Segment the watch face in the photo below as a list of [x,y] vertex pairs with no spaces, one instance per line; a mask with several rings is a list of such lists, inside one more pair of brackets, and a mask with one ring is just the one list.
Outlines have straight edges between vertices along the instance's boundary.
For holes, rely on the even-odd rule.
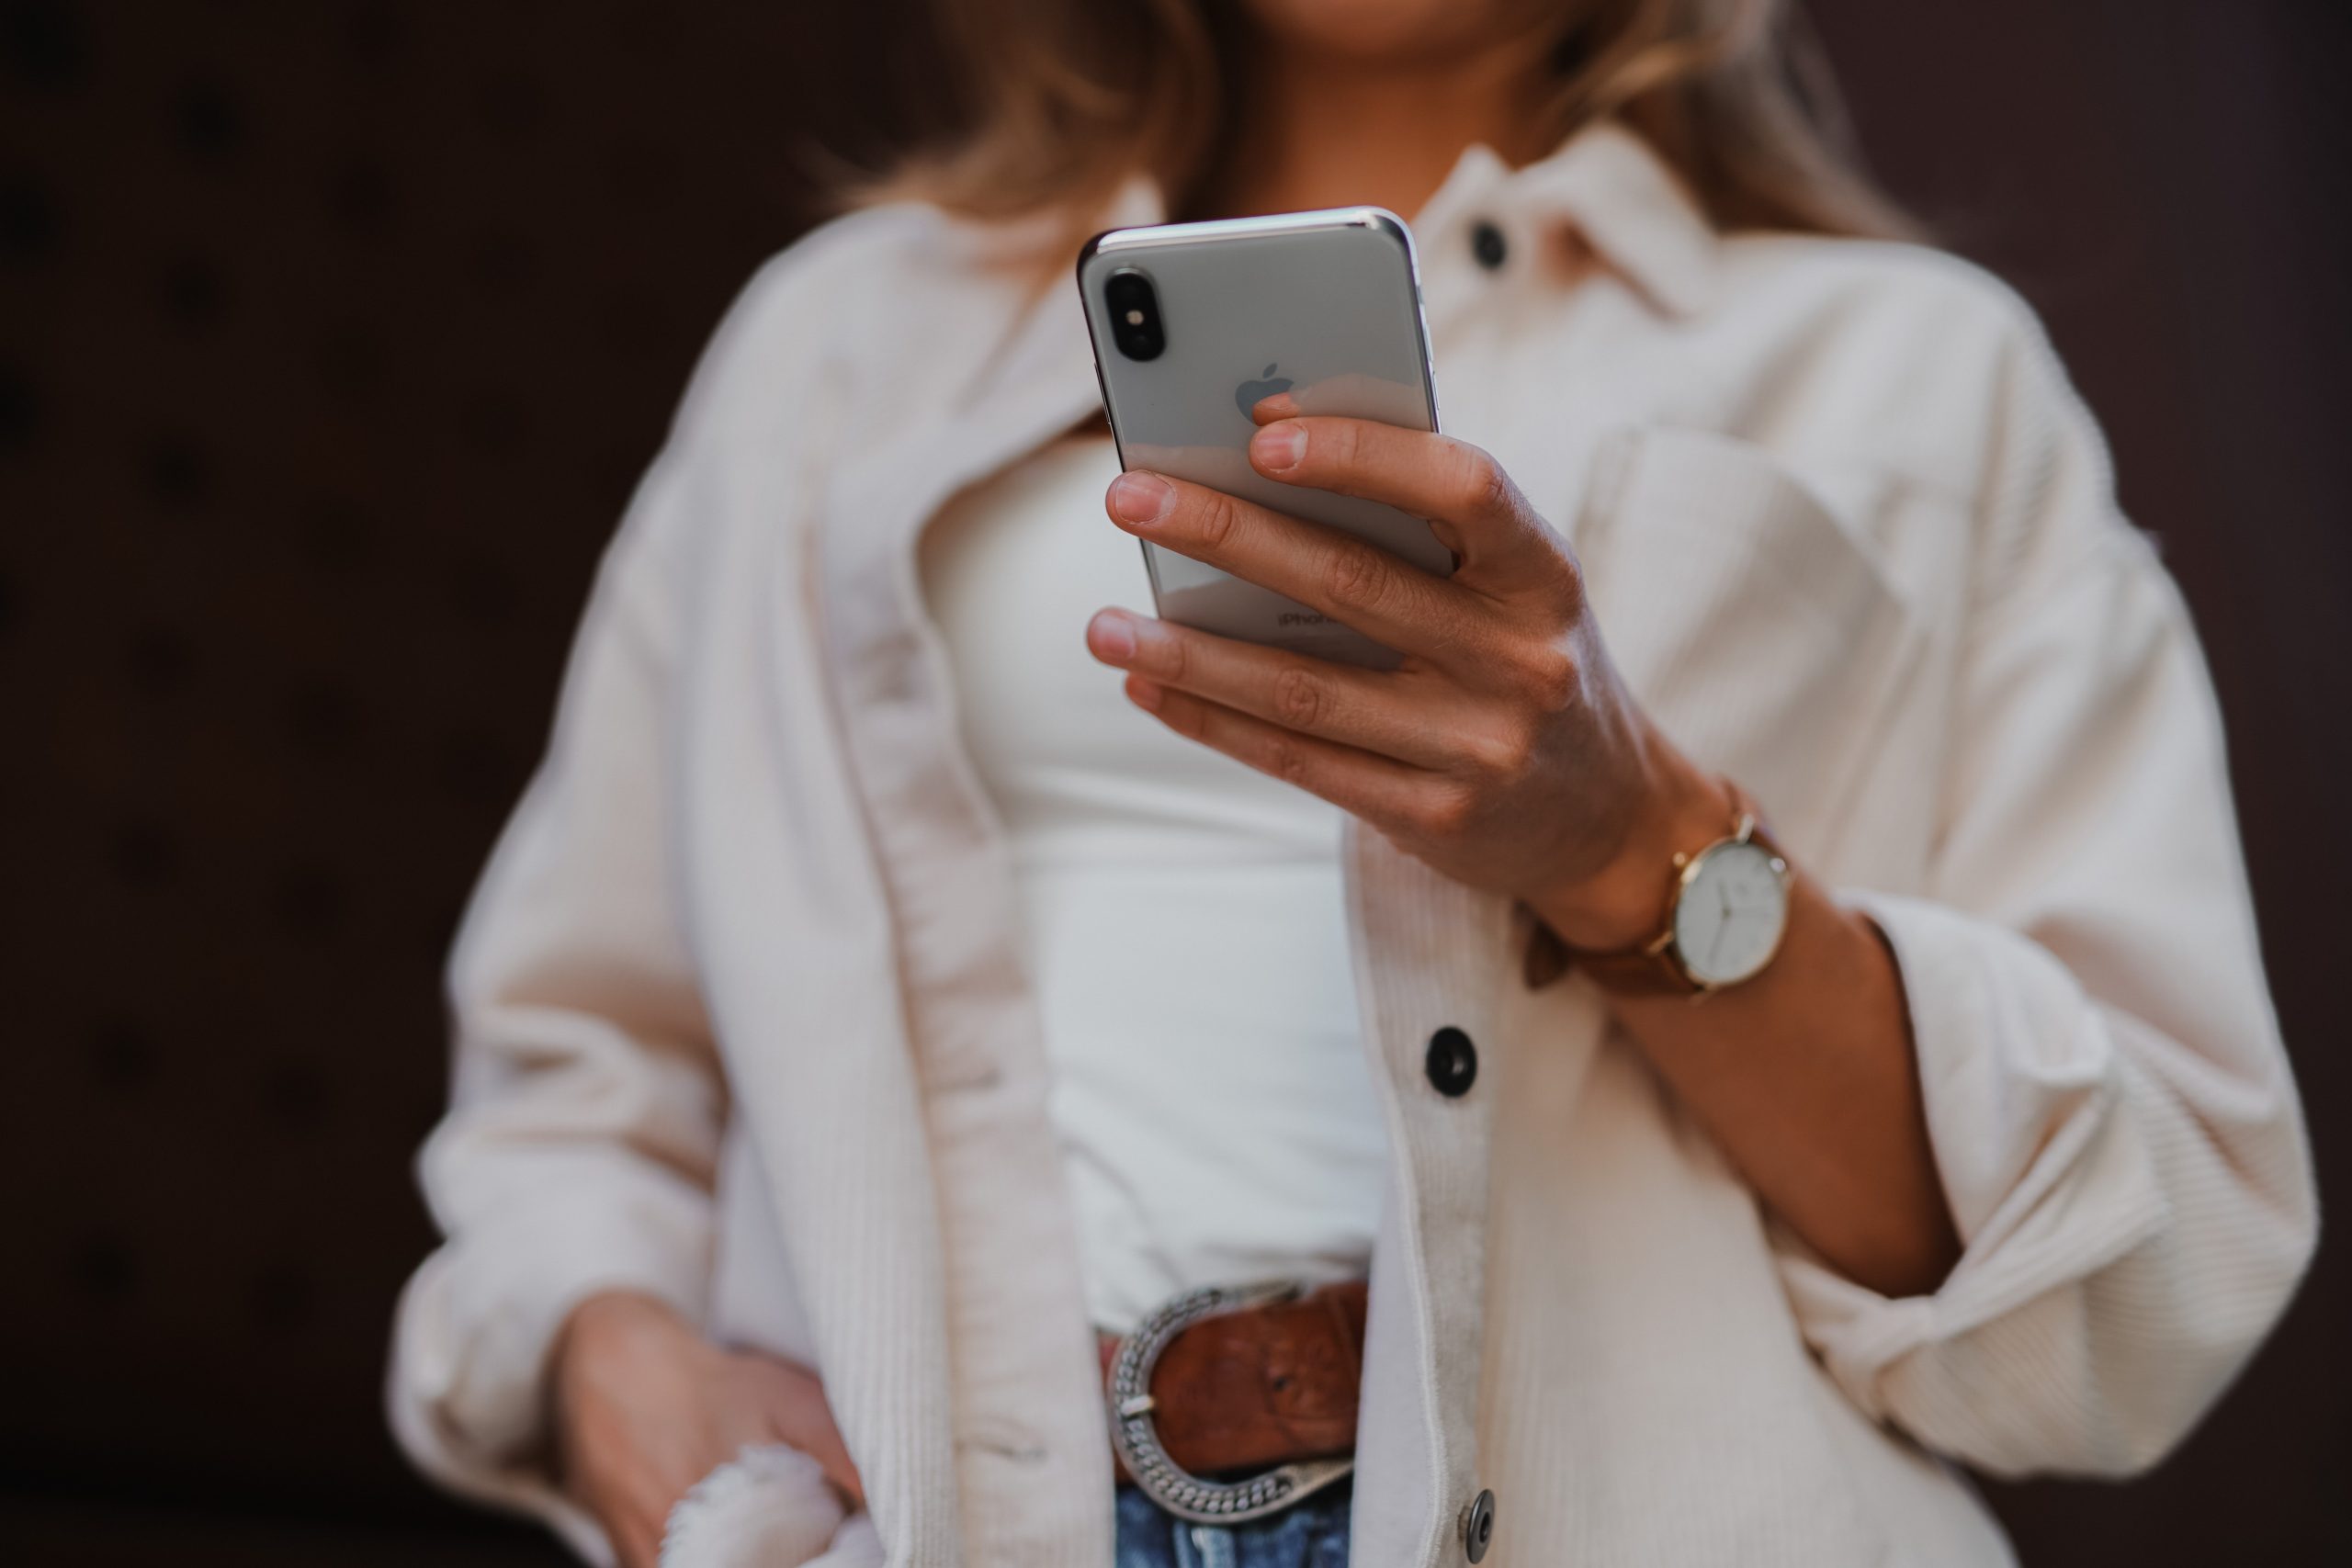
[[1725,986],[1751,977],[1770,961],[1780,944],[1787,916],[1787,892],[1772,854],[1754,842],[1727,842],[1712,847],[1700,857],[1684,885],[1674,915],[1676,952],[1692,977],[1705,986]]

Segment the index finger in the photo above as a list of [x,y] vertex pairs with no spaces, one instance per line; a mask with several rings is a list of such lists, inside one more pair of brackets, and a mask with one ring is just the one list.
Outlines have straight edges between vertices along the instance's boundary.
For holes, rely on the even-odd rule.
[[1106,493],[1106,511],[1115,524],[1136,536],[1298,602],[1403,654],[1420,654],[1441,663],[1487,654],[1481,600],[1457,582],[1431,575],[1363,538],[1327,525],[1280,513],[1208,487],[1136,468],[1120,475]]
[[1482,448],[1446,435],[1353,418],[1307,415],[1275,419],[1262,425],[1251,438],[1248,455],[1255,470],[1280,482],[1379,502],[1430,522],[1464,558],[1464,567],[1551,574],[1567,564],[1558,537],[1535,512],[1498,461]]

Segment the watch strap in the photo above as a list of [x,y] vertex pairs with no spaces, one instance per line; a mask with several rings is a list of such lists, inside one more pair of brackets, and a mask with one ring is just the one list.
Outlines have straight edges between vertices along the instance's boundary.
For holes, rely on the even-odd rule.
[[1669,930],[1664,940],[1635,949],[1603,952],[1568,949],[1571,969],[1589,977],[1601,989],[1613,995],[1696,997],[1705,989],[1685,968],[1675,951]]

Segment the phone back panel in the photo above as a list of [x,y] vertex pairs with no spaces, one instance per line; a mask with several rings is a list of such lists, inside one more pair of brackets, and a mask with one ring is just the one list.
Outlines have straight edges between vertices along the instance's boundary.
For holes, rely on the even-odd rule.
[[[1111,231],[1091,243],[1080,259],[1079,278],[1106,408],[1124,468],[1153,469],[1360,536],[1438,575],[1451,572],[1452,558],[1423,521],[1383,504],[1265,479],[1249,466],[1246,451],[1255,427],[1248,411],[1257,399],[1287,389],[1306,412],[1369,418],[1418,430],[1438,428],[1411,239],[1402,221],[1377,208],[1351,209]],[[1396,661],[1392,651],[1285,597],[1147,542],[1143,549],[1160,615],[1225,636],[1382,668]],[[1142,362],[1125,356],[1112,332],[1103,288],[1112,274],[1130,267],[1147,274],[1156,292],[1165,336],[1162,353]]]

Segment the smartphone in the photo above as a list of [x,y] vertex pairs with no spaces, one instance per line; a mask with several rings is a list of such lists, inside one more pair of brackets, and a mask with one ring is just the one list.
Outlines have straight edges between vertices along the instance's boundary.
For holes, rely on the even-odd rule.
[[[1364,418],[1418,430],[1437,430],[1437,406],[1410,231],[1392,212],[1370,207],[1109,231],[1086,243],[1076,269],[1106,412],[1123,468],[1147,468],[1360,536],[1436,575],[1451,574],[1453,558],[1423,520],[1386,505],[1261,478],[1246,458],[1258,400],[1288,390],[1305,412]],[[1391,668],[1398,656],[1372,639],[1284,596],[1146,541],[1142,547],[1159,615],[1207,632],[1366,667]]]

